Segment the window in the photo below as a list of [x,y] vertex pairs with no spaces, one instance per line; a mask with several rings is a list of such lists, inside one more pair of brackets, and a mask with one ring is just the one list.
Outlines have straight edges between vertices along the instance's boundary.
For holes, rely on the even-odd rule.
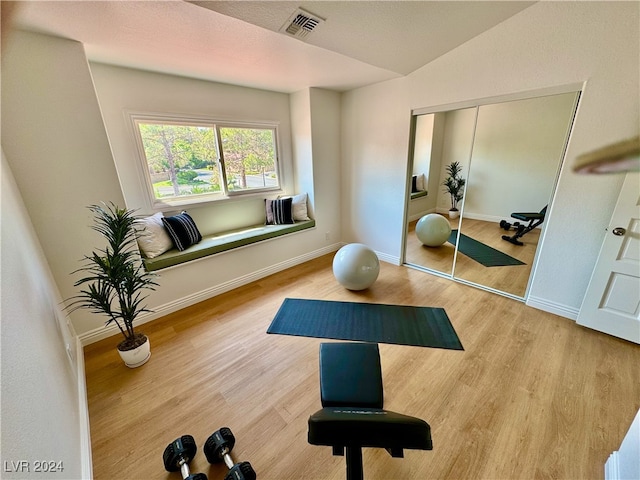
[[280,189],[280,178],[277,157],[277,131],[274,125],[240,125],[137,116],[132,116],[139,150],[152,203],[186,204],[260,191]]

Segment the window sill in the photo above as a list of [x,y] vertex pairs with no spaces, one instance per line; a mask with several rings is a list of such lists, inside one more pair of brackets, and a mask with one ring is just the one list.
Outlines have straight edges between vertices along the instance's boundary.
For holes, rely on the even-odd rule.
[[427,191],[419,191],[411,193],[411,200],[413,200],[422,197],[427,196]]
[[175,249],[170,250],[152,259],[143,259],[145,267],[148,271],[155,271],[226,251],[270,239],[315,227],[315,219],[284,225],[256,225],[240,229],[204,236],[198,244],[193,245],[182,251]]
[[250,198],[254,198],[258,197],[263,198],[267,195],[275,197],[279,195],[284,195],[285,193],[281,187],[272,187],[274,188],[257,189],[229,192],[227,196],[222,192],[205,195],[193,196],[181,198],[177,197],[172,200],[155,199],[151,201],[152,212],[161,212],[174,211],[191,207],[199,207],[211,204],[225,202],[244,201]]

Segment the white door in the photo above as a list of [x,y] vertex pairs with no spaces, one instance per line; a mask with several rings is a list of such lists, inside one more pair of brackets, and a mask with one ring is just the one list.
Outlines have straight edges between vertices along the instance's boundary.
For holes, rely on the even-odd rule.
[[640,172],[627,174],[610,223],[584,300],[578,316],[577,323],[611,335],[640,344]]

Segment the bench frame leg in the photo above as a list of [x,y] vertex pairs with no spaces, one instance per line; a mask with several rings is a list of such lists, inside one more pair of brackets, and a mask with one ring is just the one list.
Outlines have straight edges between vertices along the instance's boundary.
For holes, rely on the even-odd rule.
[[346,447],[346,476],[347,480],[363,480],[363,464],[362,447]]

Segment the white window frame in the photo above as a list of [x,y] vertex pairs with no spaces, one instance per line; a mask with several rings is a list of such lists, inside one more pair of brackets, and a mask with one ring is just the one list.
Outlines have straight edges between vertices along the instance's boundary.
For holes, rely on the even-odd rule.
[[[143,113],[134,112],[129,114],[133,137],[136,145],[137,161],[141,184],[150,207],[154,210],[159,211],[169,208],[184,207],[191,205],[200,205],[204,203],[224,201],[236,197],[247,197],[282,192],[284,183],[283,170],[280,154],[279,122],[244,121],[228,120],[200,116],[190,115]],[[156,198],[142,139],[138,124],[151,123],[175,125],[198,126],[213,128],[216,139],[218,169],[221,181],[221,191],[212,193],[200,194],[163,199]],[[272,130],[274,134],[275,164],[278,186],[229,191],[227,184],[227,175],[219,128],[232,128],[263,129]]]

